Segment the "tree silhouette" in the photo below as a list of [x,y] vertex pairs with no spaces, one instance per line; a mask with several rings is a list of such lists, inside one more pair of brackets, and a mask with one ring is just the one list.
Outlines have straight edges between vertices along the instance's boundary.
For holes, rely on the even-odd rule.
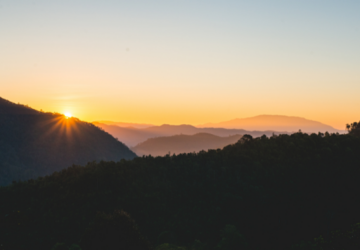
[[360,122],[353,122],[355,123],[347,124],[346,126],[347,131],[348,129],[349,134],[359,136],[360,134]]

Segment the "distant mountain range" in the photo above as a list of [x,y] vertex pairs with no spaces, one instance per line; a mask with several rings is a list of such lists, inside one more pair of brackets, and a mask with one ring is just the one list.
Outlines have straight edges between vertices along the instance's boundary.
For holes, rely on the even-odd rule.
[[236,135],[225,137],[221,137],[217,136],[207,133],[199,133],[194,135],[177,135],[166,137],[152,138],[145,141],[132,148],[135,153],[140,156],[145,155],[159,156],[163,156],[167,154],[175,154],[197,152],[203,150],[207,151],[209,149],[221,149],[226,146],[235,143],[241,139],[242,135]]
[[0,185],[7,185],[13,180],[24,180],[53,173],[55,171],[59,171],[74,164],[83,165],[91,161],[97,160],[118,161],[122,159],[131,159],[137,156],[130,149],[107,133],[90,123],[83,122],[75,118],[66,119],[62,114],[44,113],[40,112],[23,105],[15,104],[0,97]]
[[104,121],[96,121],[92,123],[96,124],[94,123],[99,123],[109,125],[113,125],[121,127],[126,127],[142,129],[143,128],[153,127],[155,125],[149,124],[144,124],[132,123],[120,122]]
[[118,161],[122,159],[131,159],[137,156],[127,147],[131,147],[140,155],[146,154],[159,155],[170,153],[176,154],[224,147],[225,145],[235,143],[242,135],[247,134],[257,137],[264,135],[282,134],[296,132],[300,130],[307,133],[317,132],[343,133],[344,131],[338,130],[328,125],[298,117],[263,115],[249,118],[237,119],[225,122],[204,124],[197,127],[189,125],[168,125],[154,126],[150,124],[142,124],[106,121],[90,123],[83,122],[75,118],[67,118],[60,114],[40,112],[25,105],[16,104],[0,97],[0,185],[8,184],[13,180],[23,180],[49,174],[75,164],[83,165],[90,161],[99,160]]
[[[172,136],[177,135],[194,135],[200,133],[206,133],[221,137],[224,137],[241,134],[241,135],[248,134],[254,137],[258,137],[263,135],[270,136],[274,134],[291,134],[300,130],[306,133],[330,132],[331,133],[343,133],[346,131],[338,130],[330,126],[316,121],[312,121],[304,118],[287,116],[273,115],[259,115],[261,116],[239,119],[235,119],[230,121],[218,123],[210,123],[197,126],[185,125],[169,125],[153,126],[150,124],[143,124],[116,122],[112,122],[106,121],[105,123],[99,122],[93,122],[96,126],[100,127],[107,132],[111,134],[130,147],[136,148],[137,144],[142,143],[151,138]],[[174,140],[180,138],[171,138]]]
[[116,138],[124,143],[129,147],[133,147],[151,138],[168,136],[179,135],[183,134],[186,135],[194,135],[200,133],[206,133],[211,134],[216,136],[225,137],[234,135],[245,134],[249,134],[254,137],[258,137],[264,135],[270,136],[274,133],[279,135],[279,132],[271,131],[250,131],[239,129],[210,128],[199,128],[189,125],[167,125],[155,126],[142,129],[132,128],[128,127],[126,128],[113,125],[108,125],[100,123],[95,122],[94,124],[112,135]]
[[299,117],[286,116],[276,115],[260,115],[254,117],[238,119],[217,123],[209,123],[197,126],[198,127],[204,127],[223,128],[234,129],[257,130],[268,130],[279,131],[296,132],[302,129],[302,132],[311,133],[325,132],[334,133],[338,132],[341,133],[346,132],[334,128],[328,125],[318,122]]

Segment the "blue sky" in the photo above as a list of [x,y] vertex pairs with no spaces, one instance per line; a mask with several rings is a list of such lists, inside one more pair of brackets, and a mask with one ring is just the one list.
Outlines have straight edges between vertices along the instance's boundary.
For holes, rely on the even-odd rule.
[[[0,91],[3,97],[47,110],[63,112],[68,109],[85,119],[108,119],[139,122],[170,123],[199,123],[223,120],[260,114],[283,114],[307,117],[340,126],[346,121],[351,122],[360,115],[356,110],[347,110],[347,106],[360,106],[357,96],[360,90],[360,1],[171,1],[48,1],[0,0]],[[129,112],[103,111],[114,107],[128,107]],[[91,100],[96,100],[103,109],[91,107]],[[172,112],[179,114],[176,119]]]

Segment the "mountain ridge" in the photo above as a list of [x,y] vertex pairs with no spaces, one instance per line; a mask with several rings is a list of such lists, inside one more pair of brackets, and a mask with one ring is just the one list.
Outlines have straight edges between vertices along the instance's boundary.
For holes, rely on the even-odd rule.
[[0,97],[0,115],[11,114],[25,115],[30,115],[41,114],[41,112],[31,108],[26,105],[18,104],[16,104],[6,99]]
[[227,121],[216,123],[208,123],[195,126],[202,128],[207,127],[212,127],[219,128],[217,127],[237,129],[256,130],[262,130],[266,129],[270,130],[279,131],[296,132],[300,130],[304,132],[310,133],[327,132],[334,133],[338,132],[340,133],[345,131],[336,129],[331,126],[317,121],[311,120],[301,117],[294,116],[276,115],[258,115],[258,116],[243,118],[237,118]]
[[265,134],[265,135],[270,136],[275,133],[276,134],[285,133],[287,132],[265,131],[249,131],[241,129],[212,128],[198,128],[194,126],[190,125],[170,125],[166,124],[159,126],[155,126],[143,129],[129,128],[125,128],[117,126],[98,123],[93,124],[102,128],[102,129],[111,134],[130,147],[134,147],[138,144],[145,141],[150,138],[170,136],[178,135],[182,134],[189,135],[193,135],[199,133],[209,133],[218,136],[222,137],[239,134],[249,134],[255,137],[259,137]]
[[156,125],[151,124],[141,123],[137,123],[119,122],[105,121],[99,120],[101,121],[95,121],[90,123],[96,124],[94,123],[99,123],[109,125],[113,125],[126,128],[137,128],[141,129],[142,128],[146,128],[151,127]]
[[160,156],[164,156],[169,153],[172,154],[176,154],[198,152],[203,150],[206,151],[210,149],[220,149],[228,145],[236,143],[237,141],[241,139],[242,135],[235,135],[224,137],[217,136],[209,133],[202,132],[192,135],[183,135],[185,134],[169,136],[152,138],[151,138],[131,148],[137,155],[141,156],[145,155]]

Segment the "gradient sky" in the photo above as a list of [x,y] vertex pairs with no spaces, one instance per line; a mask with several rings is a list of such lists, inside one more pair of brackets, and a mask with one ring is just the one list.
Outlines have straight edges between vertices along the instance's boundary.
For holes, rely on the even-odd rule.
[[23,103],[44,111],[71,112],[74,116],[87,121],[106,120],[160,124],[199,124],[267,114],[299,116],[323,122],[340,129],[347,123],[360,120],[360,0],[300,0],[296,1],[264,0],[258,1],[224,0],[220,1],[154,0],[111,1],[107,0],[0,0],[0,96],[15,102]]

